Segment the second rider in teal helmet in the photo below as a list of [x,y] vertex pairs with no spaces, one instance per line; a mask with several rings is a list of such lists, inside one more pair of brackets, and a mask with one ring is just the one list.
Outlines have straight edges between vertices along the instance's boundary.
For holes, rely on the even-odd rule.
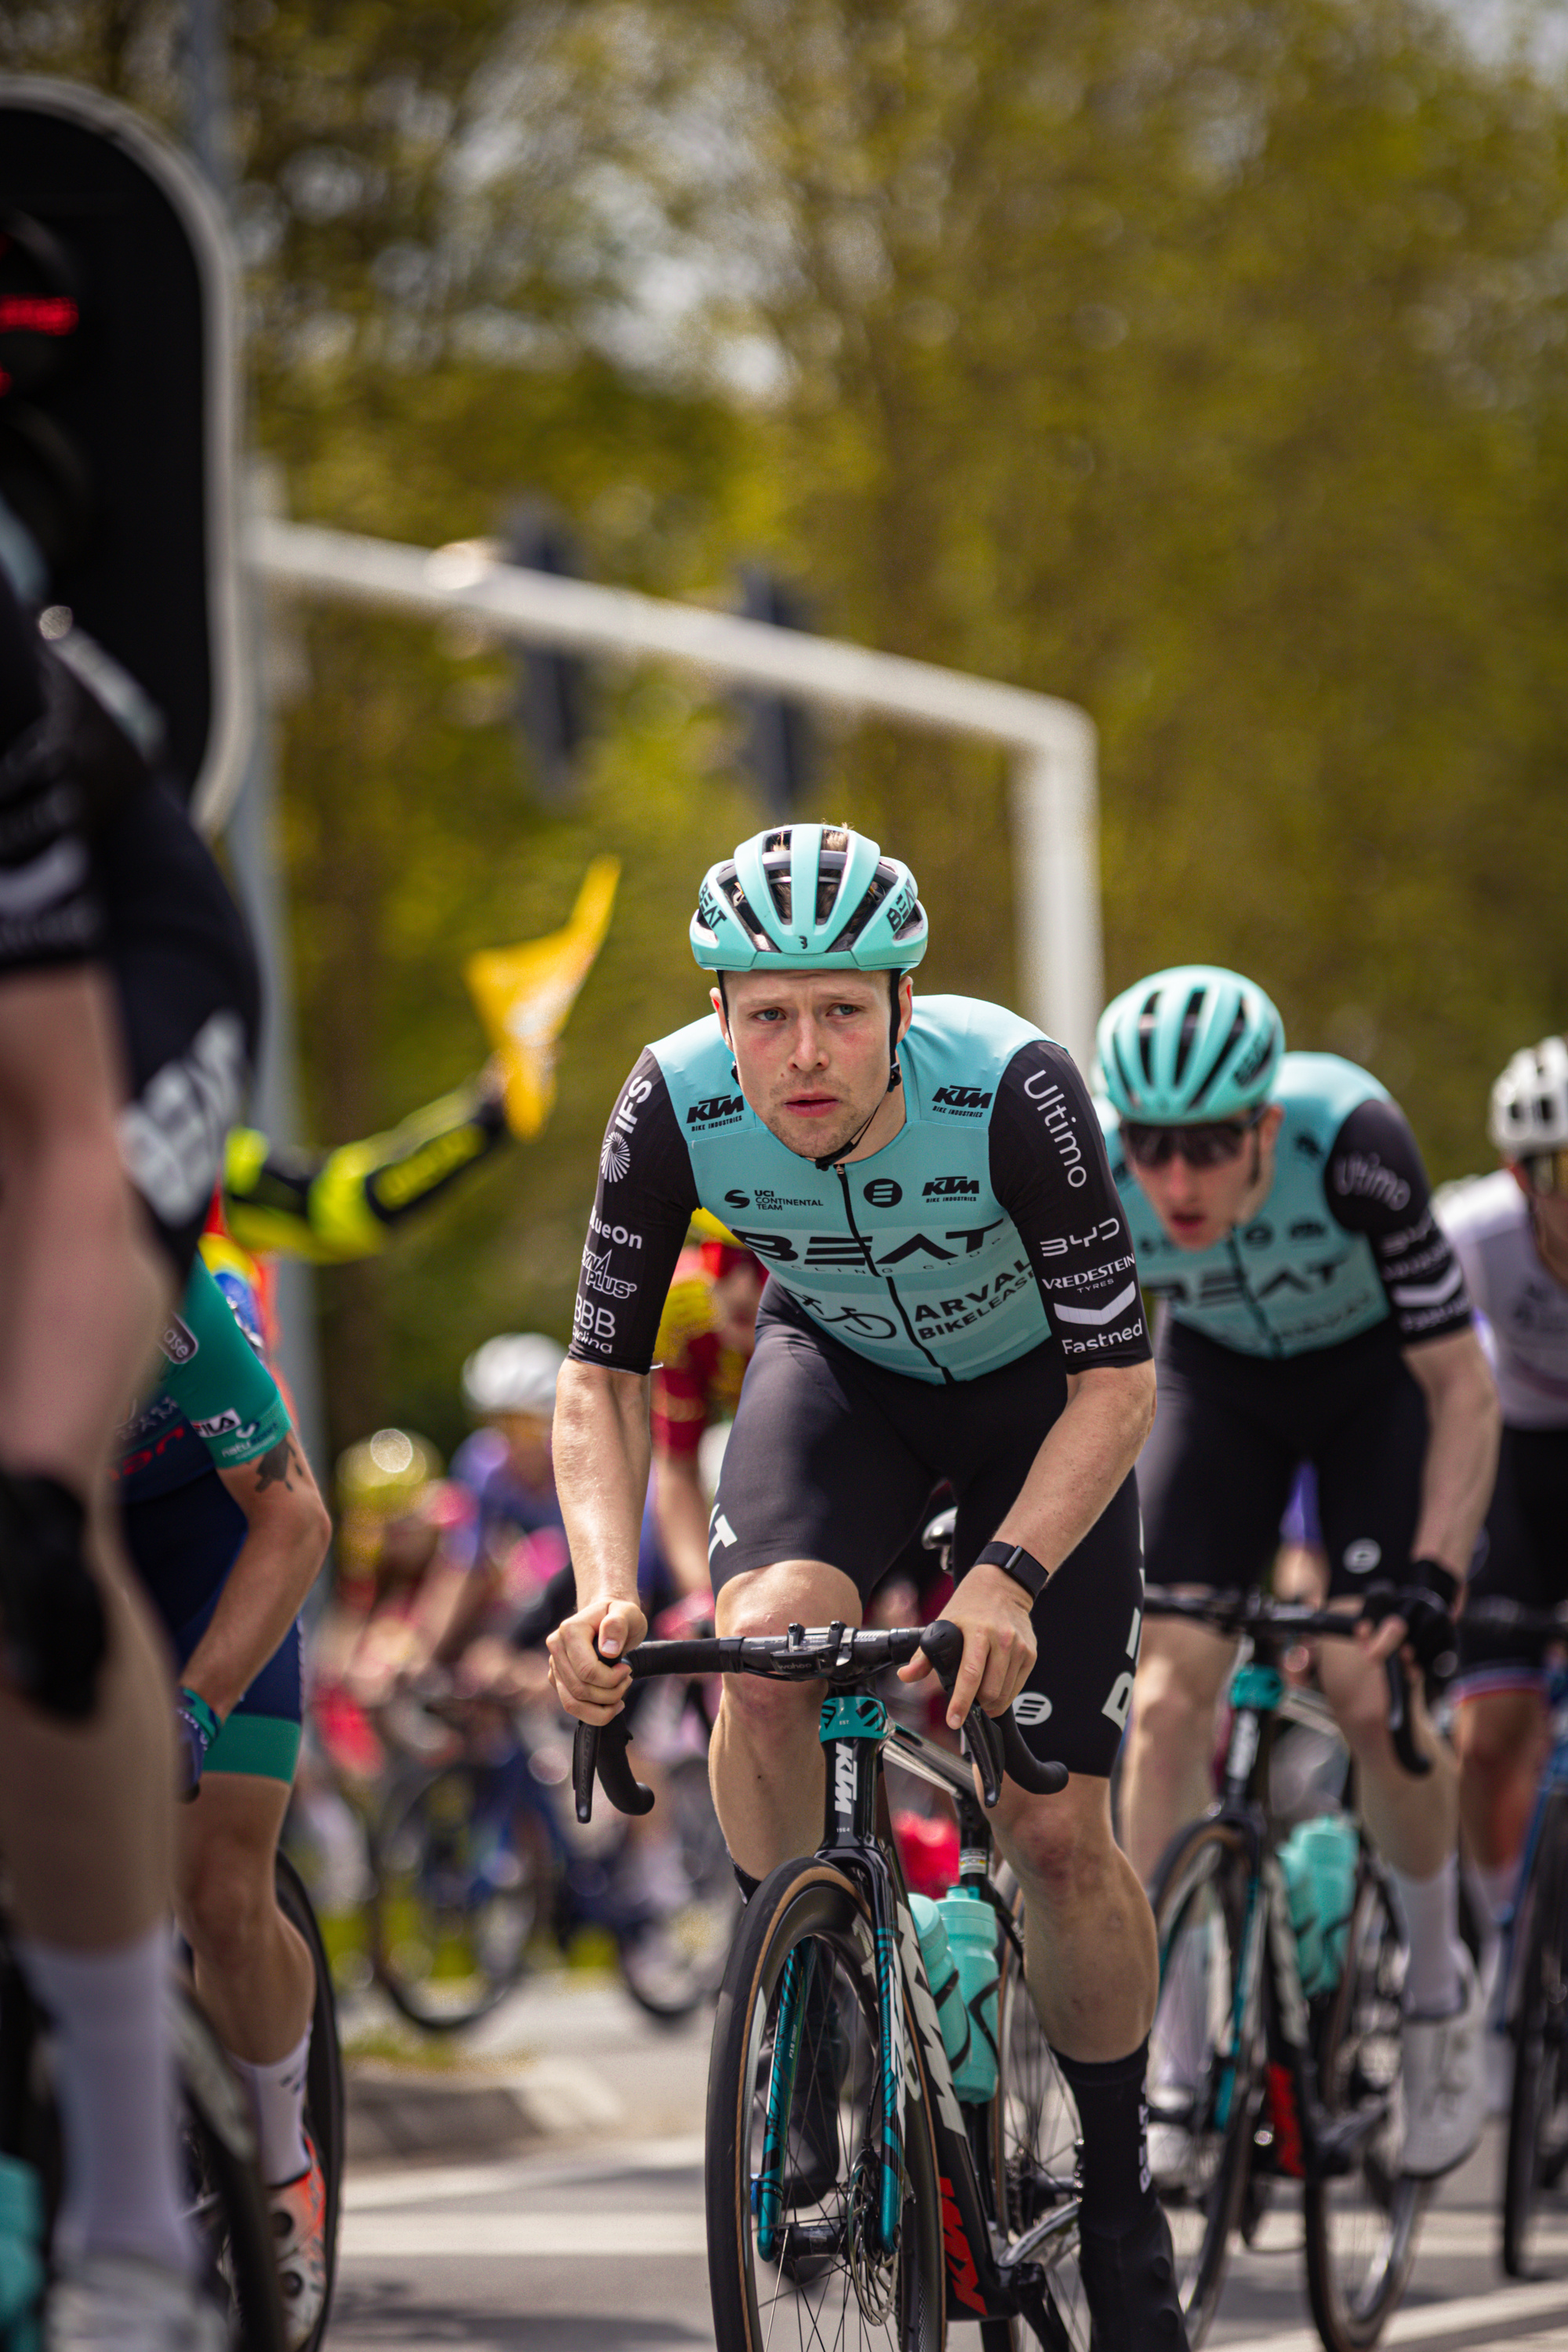
[[[1102,1125],[1147,1293],[1162,1300],[1157,1423],[1138,1465],[1149,1580],[1164,1586],[1246,1588],[1267,1572],[1298,1464],[1315,1465],[1332,1604],[1372,1617],[1361,1646],[1324,1643],[1318,1672],[1360,1768],[1363,1812],[1398,1885],[1412,1938],[1405,1993],[1405,2170],[1431,2177],[1463,2160],[1480,2132],[1479,1995],[1457,1929],[1455,1766],[1419,1706],[1416,1735],[1434,1769],[1415,1781],[1397,1767],[1387,1728],[1381,1659],[1405,1640],[1428,1666],[1453,1650],[1452,1615],[1488,1502],[1496,1459],[1498,1409],[1458,1265],[1431,1212],[1427,1179],[1408,1122],[1373,1076],[1333,1055],[1286,1052],[1279,1013],[1257,983],[1218,967],[1184,966],[1151,974],[1108,1006],[1097,1034]],[[1136,1866],[1152,1881],[1167,1841],[1208,1804],[1215,1708],[1230,1663],[1226,1644],[1194,1624],[1155,1620],[1145,1628],[1122,1789],[1123,1834]],[[1155,2171],[1180,2171],[1185,2156],[1177,2126],[1151,2135]],[[1164,2107],[1186,2085],[1156,2082]],[[1175,2042],[1159,2063],[1180,2069]]]

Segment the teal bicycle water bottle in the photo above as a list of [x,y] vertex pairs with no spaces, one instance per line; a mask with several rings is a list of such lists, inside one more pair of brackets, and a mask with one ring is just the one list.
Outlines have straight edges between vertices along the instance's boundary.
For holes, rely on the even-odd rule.
[[0,2157],[0,2345],[5,2352],[38,2352],[41,2340],[39,2316],[45,2277],[42,2250],[43,2215],[39,2179],[32,2167],[16,2158]]
[[952,1954],[940,1904],[928,1897],[914,1894],[910,1899],[929,1984],[935,2004],[946,2054],[955,2078],[969,2058],[971,2030],[957,1964]]
[[961,1986],[970,2030],[969,2052],[962,2066],[954,2068],[954,2087],[961,2100],[986,2103],[994,2095],[998,2078],[997,2039],[997,1988],[999,1974],[996,1918],[990,1905],[982,1897],[961,1887],[942,1899],[940,1907]]
[[1300,1823],[1279,1851],[1298,1941],[1298,1958],[1303,1990],[1310,1996],[1331,1990],[1340,1981],[1353,1899],[1359,1843],[1354,1824],[1342,1815],[1329,1815]]

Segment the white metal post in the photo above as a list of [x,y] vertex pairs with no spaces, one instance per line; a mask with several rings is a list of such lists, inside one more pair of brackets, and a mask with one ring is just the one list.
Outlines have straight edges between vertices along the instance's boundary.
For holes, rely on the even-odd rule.
[[1015,755],[1013,811],[1021,991],[1025,1009],[1089,1070],[1102,987],[1094,727],[1085,711],[1069,702],[943,668],[719,612],[508,566],[478,542],[429,551],[315,527],[261,518],[251,528],[250,559],[271,583],[302,594],[432,615],[461,610],[501,635],[572,651],[654,656],[723,679],[763,687],[860,716],[875,714],[924,729],[1002,744]]

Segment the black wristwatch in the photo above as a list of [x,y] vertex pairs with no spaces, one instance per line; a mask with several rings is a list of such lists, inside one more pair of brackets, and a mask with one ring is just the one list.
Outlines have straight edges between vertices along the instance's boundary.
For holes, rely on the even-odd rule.
[[1047,1581],[1049,1572],[1041,1562],[1020,1545],[1010,1544],[1004,1539],[994,1539],[980,1549],[973,1565],[989,1564],[997,1566],[1027,1591],[1033,1602]]

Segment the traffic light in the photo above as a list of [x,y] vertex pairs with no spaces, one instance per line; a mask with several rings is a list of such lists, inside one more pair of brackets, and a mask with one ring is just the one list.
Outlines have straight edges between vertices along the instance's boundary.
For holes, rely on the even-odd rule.
[[[578,754],[587,733],[585,667],[578,656],[530,646],[518,654],[519,690],[515,717],[530,753],[535,788],[541,802],[559,807],[570,801],[574,784]],[[577,577],[581,573],[575,548],[564,524],[543,505],[531,501],[515,509],[504,534],[508,562],[558,577]]]
[[[781,821],[800,814],[809,797],[816,770],[816,745],[809,712],[805,705],[764,689],[746,688],[735,697],[745,725],[740,757],[760,790],[768,814]],[[789,628],[805,629],[811,625],[804,599],[765,570],[747,565],[741,572],[743,617]]]
[[0,76],[0,493],[6,545],[37,554],[30,593],[40,604],[63,606],[138,682],[163,715],[168,772],[202,814],[216,814],[237,782],[247,736],[232,509],[235,394],[233,269],[217,202],[190,164],[131,112],[94,92],[63,83]]

